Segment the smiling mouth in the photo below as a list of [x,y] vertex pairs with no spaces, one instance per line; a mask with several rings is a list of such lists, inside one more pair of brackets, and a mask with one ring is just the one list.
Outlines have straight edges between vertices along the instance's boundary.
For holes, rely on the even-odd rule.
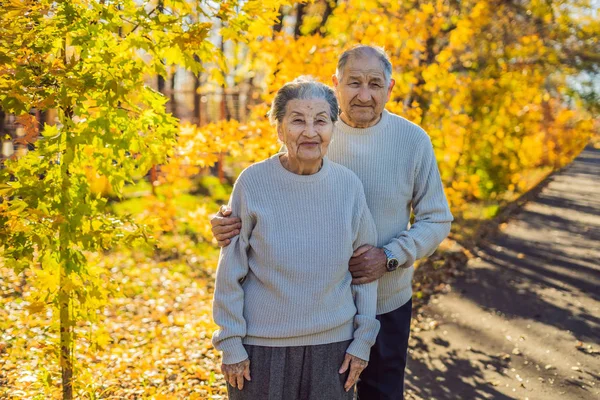
[[309,146],[318,145],[321,143],[317,142],[303,142],[305,143],[300,143],[300,145],[307,145]]

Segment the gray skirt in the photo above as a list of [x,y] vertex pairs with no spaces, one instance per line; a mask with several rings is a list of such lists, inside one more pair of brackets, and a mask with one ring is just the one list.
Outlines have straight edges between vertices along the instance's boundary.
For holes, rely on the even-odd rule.
[[353,400],[354,388],[346,392],[343,388],[349,373],[339,374],[338,371],[342,364],[348,347],[351,341],[347,341],[321,345],[285,347],[270,347],[250,345],[245,345],[250,361],[250,374],[252,381],[244,381],[244,387],[241,391],[227,384],[227,388],[230,400]]

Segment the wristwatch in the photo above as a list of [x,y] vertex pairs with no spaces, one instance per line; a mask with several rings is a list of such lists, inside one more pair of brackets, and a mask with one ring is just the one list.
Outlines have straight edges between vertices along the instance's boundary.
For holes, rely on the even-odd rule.
[[383,248],[383,250],[387,258],[387,261],[386,268],[388,272],[391,272],[395,270],[399,267],[399,262],[389,250],[385,248]]

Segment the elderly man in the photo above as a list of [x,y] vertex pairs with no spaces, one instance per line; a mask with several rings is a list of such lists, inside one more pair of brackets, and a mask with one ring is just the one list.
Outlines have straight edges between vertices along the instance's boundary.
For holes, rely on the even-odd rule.
[[[333,81],[341,111],[334,139],[329,148],[328,158],[347,167],[359,177],[363,184],[368,205],[376,224],[379,238],[377,247],[364,246],[356,250],[349,262],[354,284],[368,283],[378,279],[377,317],[381,325],[377,341],[372,348],[369,365],[361,374],[358,386],[358,399],[363,400],[397,400],[403,398],[405,370],[410,329],[413,267],[415,260],[429,256],[449,233],[453,218],[444,193],[430,138],[419,126],[384,109],[395,83],[391,78],[392,66],[384,51],[375,47],[360,45],[341,54]],[[213,233],[221,246],[226,246],[231,238],[239,233],[240,220],[228,217],[231,211],[224,208],[212,221]],[[409,227],[411,207],[415,215],[414,223]]]

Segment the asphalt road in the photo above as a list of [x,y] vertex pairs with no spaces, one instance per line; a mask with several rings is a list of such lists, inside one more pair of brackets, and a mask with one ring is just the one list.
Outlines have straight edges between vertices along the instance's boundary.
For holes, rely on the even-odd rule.
[[476,251],[475,257],[468,262],[465,275],[457,279],[450,292],[433,297],[425,309],[425,313],[440,322],[436,329],[417,333],[412,336],[406,389],[407,399],[544,399],[600,399],[600,150],[587,147],[571,165],[554,175],[540,193],[508,221],[504,228]]

